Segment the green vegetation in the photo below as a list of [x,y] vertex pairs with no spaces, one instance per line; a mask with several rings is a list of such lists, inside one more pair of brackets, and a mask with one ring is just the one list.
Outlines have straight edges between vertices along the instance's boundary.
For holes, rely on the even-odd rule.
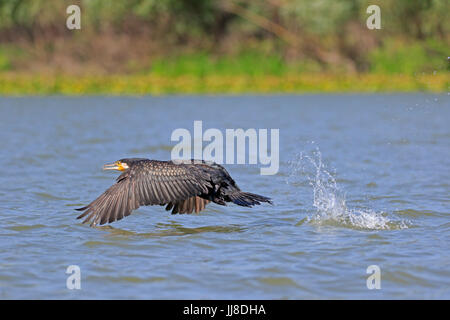
[[[358,0],[335,1],[283,0],[183,0],[0,0],[0,94],[126,94],[284,92],[415,91],[448,91],[449,81],[450,21],[447,17],[450,4],[447,0]],[[71,4],[79,4],[82,14],[82,29],[70,31],[66,27],[66,7]],[[382,30],[369,30],[366,26],[366,7],[374,3],[381,7]]]
[[205,53],[200,53],[180,56],[173,58],[158,58],[153,61],[149,70],[149,73],[157,75],[176,76],[189,75],[199,77],[210,75],[247,75],[252,76],[275,75],[281,75],[286,74],[289,69],[288,65],[283,60],[280,56],[272,55],[268,56],[256,52],[248,52],[237,55],[233,57],[227,56],[222,56],[214,57]]
[[6,71],[10,69],[11,69],[11,64],[8,56],[4,54],[4,53],[0,51],[0,71]]
[[408,45],[396,42],[389,42],[382,48],[375,49],[370,55],[370,71],[375,73],[396,74],[411,74],[423,72],[428,73],[432,73],[446,71],[450,71],[450,65],[447,59],[447,53],[450,52],[450,45],[446,45],[435,40],[429,41],[422,43],[415,43]]
[[80,76],[76,77],[70,76],[4,75],[0,75],[0,93],[12,95],[31,94],[68,94],[72,95],[93,94],[109,94],[116,95],[123,94],[140,95],[151,94],[155,95],[168,94],[202,94],[229,93],[233,94],[254,93],[345,92],[406,92],[419,91],[442,92],[448,89],[449,81],[447,74],[409,76],[403,75],[361,74],[349,75],[307,73],[303,74],[288,74],[281,76],[274,76],[266,75],[262,77],[256,76],[240,75],[228,76],[206,75],[201,77],[185,75],[179,76],[131,75]]

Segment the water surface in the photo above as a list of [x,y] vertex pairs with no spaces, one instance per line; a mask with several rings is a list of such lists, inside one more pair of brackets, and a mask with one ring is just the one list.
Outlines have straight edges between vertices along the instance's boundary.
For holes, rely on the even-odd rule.
[[[190,97],[145,97],[141,98],[99,97],[0,98],[0,147],[2,170],[0,178],[0,298],[51,299],[280,299],[332,298],[345,299],[450,298],[450,201],[450,100],[448,95],[370,95]],[[101,171],[102,165],[124,157],[170,158],[172,131],[177,128],[193,129],[193,120],[202,120],[204,129],[211,128],[280,128],[280,172],[273,176],[261,176],[258,165],[226,165],[229,172],[244,190],[272,197],[275,204],[251,208],[211,205],[199,215],[171,215],[158,206],[140,208],[129,217],[108,226],[93,228],[81,224],[74,208],[87,204],[112,184],[117,174]],[[68,265],[78,265],[81,269],[81,290],[67,290],[66,284]],[[366,285],[367,267],[375,264],[381,268],[381,290],[369,290]]]

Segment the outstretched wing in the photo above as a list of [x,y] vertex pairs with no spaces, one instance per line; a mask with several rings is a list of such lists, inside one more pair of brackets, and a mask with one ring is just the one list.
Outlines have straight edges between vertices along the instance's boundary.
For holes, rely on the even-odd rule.
[[213,186],[210,181],[210,176],[199,170],[194,170],[188,166],[175,164],[170,162],[150,161],[146,161],[141,165],[132,167],[124,173],[118,177],[117,182],[95,200],[85,207],[75,210],[86,211],[76,218],[86,217],[83,223],[90,222],[90,226],[101,225],[119,220],[126,216],[130,215],[132,211],[143,205],[162,205],[182,202],[186,199],[200,195],[206,195]]
[[171,214],[175,214],[179,213],[182,214],[187,213],[189,214],[193,212],[198,213],[204,209],[206,205],[211,201],[198,196],[194,196],[186,199],[179,202],[170,202],[166,207],[166,211],[172,210]]

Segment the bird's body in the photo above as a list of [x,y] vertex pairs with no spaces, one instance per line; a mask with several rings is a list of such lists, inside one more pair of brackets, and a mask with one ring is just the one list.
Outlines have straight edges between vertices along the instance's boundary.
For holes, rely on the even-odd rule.
[[215,163],[196,160],[182,161],[162,161],[139,158],[117,160],[114,164],[104,166],[105,169],[113,169],[123,171],[114,184],[95,200],[85,207],[75,210],[84,211],[78,218],[86,217],[83,223],[90,222],[91,226],[113,222],[131,214],[131,212],[141,206],[148,205],[166,205],[166,210],[172,210],[172,214],[201,212],[210,201],[225,206],[227,202],[232,202],[241,206],[251,207],[262,202],[272,203],[269,198],[251,193],[242,192],[228,173],[225,168]]

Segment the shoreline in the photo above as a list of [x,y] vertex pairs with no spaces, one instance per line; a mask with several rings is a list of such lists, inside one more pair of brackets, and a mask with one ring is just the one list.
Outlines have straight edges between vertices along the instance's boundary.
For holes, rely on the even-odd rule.
[[129,74],[70,76],[72,75],[7,74],[0,74],[0,95],[106,95],[152,95],[183,94],[240,94],[339,93],[386,93],[419,92],[441,93],[448,92],[450,81],[450,74],[445,72],[436,74],[407,75],[401,74],[337,74],[311,73],[257,76],[241,74],[231,76],[219,75],[210,75],[200,76],[188,75],[172,76]]

